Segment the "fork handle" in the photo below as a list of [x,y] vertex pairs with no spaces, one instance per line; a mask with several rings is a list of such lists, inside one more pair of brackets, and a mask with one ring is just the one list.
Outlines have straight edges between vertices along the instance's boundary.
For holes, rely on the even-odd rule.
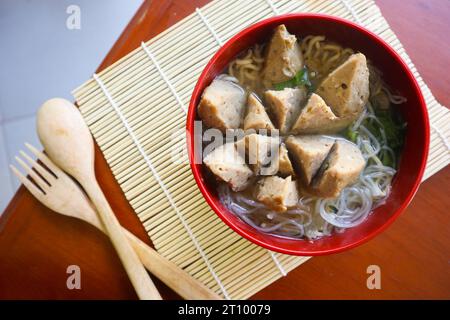
[[80,181],[89,197],[96,208],[100,218],[109,237],[123,265],[134,288],[140,300],[160,300],[162,299],[156,288],[135,252],[127,240],[118,221],[113,212],[100,187],[95,179],[89,179]]

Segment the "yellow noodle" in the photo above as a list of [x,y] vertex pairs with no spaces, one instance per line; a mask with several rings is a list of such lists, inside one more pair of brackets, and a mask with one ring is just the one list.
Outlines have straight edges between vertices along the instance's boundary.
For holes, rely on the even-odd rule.
[[263,66],[252,64],[248,64],[242,67],[245,69],[251,70],[255,70],[257,71],[261,70],[261,67]]
[[257,45],[247,50],[244,56],[237,58],[231,62],[227,72],[238,79],[239,83],[245,87],[254,91],[256,86],[258,86],[259,80],[261,77],[261,72],[264,62],[264,58],[262,52],[263,47]]
[[322,54],[321,62],[324,63],[328,57],[329,56],[329,52],[324,52],[323,56]]
[[342,47],[341,47],[337,45],[329,44],[325,44],[323,47],[324,50],[338,51],[342,50]]
[[237,65],[244,65],[251,64],[253,62],[251,58],[249,57],[250,58],[240,59],[236,59],[235,61]]
[[228,69],[228,74],[234,77],[235,77],[234,68],[235,62],[234,60],[229,64]]
[[342,53],[346,55],[350,55],[354,53],[354,52],[353,50],[349,48],[345,48]]
[[[344,48],[338,44],[327,40],[324,35],[309,35],[298,41],[304,58],[305,63],[309,70],[311,79],[316,85],[333,70],[347,59],[354,51],[350,48]],[[232,76],[238,79],[239,83],[249,90],[253,91],[257,93],[262,93],[261,72],[264,64],[263,46],[256,45],[246,51],[242,56],[238,57],[229,64],[228,73]],[[381,105],[385,104],[386,99],[393,100],[397,100],[395,95],[391,94],[387,87],[381,79],[380,71],[372,66],[369,60],[370,82],[370,96],[371,100],[380,102],[373,104]]]
[[246,78],[251,80],[255,80],[257,75],[255,74],[253,74],[249,72],[244,72],[244,74]]

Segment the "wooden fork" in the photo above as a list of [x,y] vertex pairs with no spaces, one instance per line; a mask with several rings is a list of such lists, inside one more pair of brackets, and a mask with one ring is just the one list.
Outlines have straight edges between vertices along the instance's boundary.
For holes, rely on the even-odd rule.
[[[64,172],[59,168],[44,154],[29,144],[26,144],[27,148],[45,165],[45,167],[33,159],[23,151],[19,153],[27,162],[16,156],[17,161],[33,180],[33,182],[22,174],[14,165],[10,166],[12,171],[31,193],[34,196],[43,204],[54,211],[64,215],[81,219],[93,225],[104,232],[104,228],[95,210],[90,201],[79,186]],[[132,247],[138,255],[143,265],[153,274],[165,283],[172,289],[186,299],[200,299],[217,300],[222,298],[187,273],[172,262],[162,256],[131,233],[123,228],[125,234]]]

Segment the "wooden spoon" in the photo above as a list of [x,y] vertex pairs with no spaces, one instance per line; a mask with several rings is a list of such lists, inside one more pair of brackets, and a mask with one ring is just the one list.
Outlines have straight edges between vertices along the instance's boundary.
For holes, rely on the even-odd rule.
[[[68,175],[59,168],[44,154],[29,144],[26,144],[27,148],[41,161],[39,162],[35,161],[24,152],[20,152],[21,156],[32,166],[32,170],[24,161],[17,157],[19,163],[33,179],[33,183],[13,166],[10,166],[14,173],[29,191],[42,203],[49,208],[58,213],[83,220],[104,232],[106,232],[93,206],[79,185],[74,182]],[[219,300],[222,298],[197,280],[192,277],[185,271],[169,260],[161,255],[123,227],[122,229],[131,245],[148,271],[149,271],[185,299],[192,300]]]
[[49,156],[58,166],[77,180],[82,186],[96,208],[102,223],[113,244],[133,286],[139,298],[147,300],[152,299],[161,299],[161,297],[135,252],[127,240],[117,219],[96,180],[94,166],[94,143],[89,130],[77,108],[67,100],[55,98],[45,102],[38,111],[37,118],[37,129],[40,140]]

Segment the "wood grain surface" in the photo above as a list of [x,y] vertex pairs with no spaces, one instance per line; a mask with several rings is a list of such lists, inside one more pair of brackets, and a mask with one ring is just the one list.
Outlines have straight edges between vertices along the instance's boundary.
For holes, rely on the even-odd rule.
[[[390,228],[370,242],[350,251],[330,256],[314,258],[255,295],[254,299],[396,299],[450,299],[450,227],[448,209],[450,205],[449,189],[450,185],[450,168],[448,167],[423,183],[411,205]],[[137,299],[133,289],[108,239],[100,232],[81,221],[57,215],[43,206],[21,186],[0,219],[0,299]],[[450,97],[448,93],[450,44],[447,40],[450,29],[450,5],[448,0],[411,0],[407,1],[377,0],[379,6],[433,93],[442,104],[450,107]],[[119,59],[139,45],[141,41],[149,39],[186,16],[208,0],[174,1],[145,1],[100,66],[99,70]],[[150,243],[148,236],[121,192],[98,148],[96,148],[96,171],[99,182],[120,222],[125,227],[145,242]],[[69,265],[78,265],[81,269],[81,290],[68,290],[66,286],[67,275],[66,270]],[[366,285],[367,275],[366,270],[369,265],[378,265],[381,269],[381,290],[369,290]],[[155,283],[165,299],[180,298],[160,282]]]

